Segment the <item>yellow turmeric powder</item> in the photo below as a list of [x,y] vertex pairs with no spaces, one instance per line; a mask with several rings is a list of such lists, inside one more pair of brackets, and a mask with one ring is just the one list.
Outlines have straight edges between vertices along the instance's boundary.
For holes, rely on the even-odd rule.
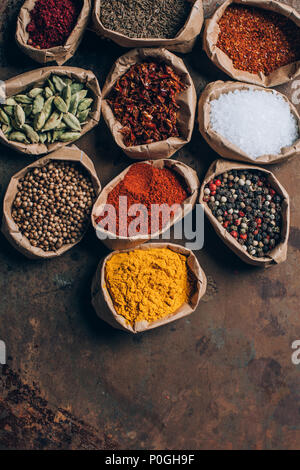
[[133,326],[136,322],[144,320],[151,322],[172,314],[187,301],[190,293],[190,283],[186,256],[175,252],[168,248],[152,248],[148,250],[137,249],[132,251],[115,254],[107,261],[105,273],[106,286],[112,299],[116,312],[121,315]]

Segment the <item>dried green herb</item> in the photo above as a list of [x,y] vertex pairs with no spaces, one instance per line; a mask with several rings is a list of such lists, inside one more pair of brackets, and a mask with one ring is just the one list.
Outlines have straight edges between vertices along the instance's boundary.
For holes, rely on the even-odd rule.
[[100,20],[105,28],[125,35],[131,38],[157,38],[170,39],[176,37],[179,31],[184,25],[191,10],[191,2],[184,0],[101,0],[100,15]]

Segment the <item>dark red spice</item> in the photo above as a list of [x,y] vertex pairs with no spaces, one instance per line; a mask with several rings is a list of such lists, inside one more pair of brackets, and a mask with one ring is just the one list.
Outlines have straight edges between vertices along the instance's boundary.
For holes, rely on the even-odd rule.
[[291,63],[300,60],[300,28],[292,21],[284,16],[272,11],[241,5],[232,4],[227,8],[219,21],[220,32],[218,38],[217,45],[224,53],[228,55],[233,62],[234,68],[256,74],[260,72],[268,75],[280,67]]
[[31,19],[27,27],[27,29],[29,36],[28,44],[39,49],[46,49],[64,44],[70,35],[76,24],[79,15],[82,8],[82,4],[81,0],[38,0],[30,13]]
[[133,65],[114,85],[113,91],[108,101],[113,111],[115,116],[124,126],[121,131],[124,137],[124,143],[128,147],[156,142],[179,136],[179,132],[177,126],[177,114],[179,106],[176,102],[176,98],[179,93],[185,89],[185,85],[181,83],[180,78],[169,65],[152,62],[144,62]]
[[[185,183],[181,176],[171,169],[167,168],[160,169],[145,163],[137,163],[132,166],[127,173],[122,181],[114,187],[112,191],[108,194],[107,203],[115,207],[117,216],[116,225],[116,235],[128,236],[128,226],[137,216],[127,216],[125,224],[120,223],[119,204],[119,196],[127,196],[127,202],[128,208],[135,204],[142,204],[147,208],[148,214],[148,219],[145,224],[147,231],[141,226],[139,233],[143,234],[147,233],[151,233],[151,218],[155,216],[151,206],[154,204],[160,205],[165,204],[170,207],[174,204],[181,204],[188,198],[189,193]],[[98,225],[107,215],[107,211],[103,214],[95,219]],[[159,219],[159,230],[163,225],[163,217],[160,212]],[[108,229],[108,222],[106,218],[106,222],[102,227]]]

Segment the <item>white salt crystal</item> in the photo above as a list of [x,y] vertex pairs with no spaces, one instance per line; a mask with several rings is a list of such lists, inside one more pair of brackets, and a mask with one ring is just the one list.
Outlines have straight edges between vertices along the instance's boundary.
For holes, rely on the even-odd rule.
[[276,93],[275,91],[271,92],[247,89],[249,90],[236,90],[232,92],[222,94],[219,98],[210,102],[211,107],[210,118],[212,129],[219,134],[238,147],[250,157],[254,160],[262,155],[268,154],[279,155],[282,148],[294,144],[299,138],[299,130],[297,121],[295,117],[292,113],[289,105],[282,96]]

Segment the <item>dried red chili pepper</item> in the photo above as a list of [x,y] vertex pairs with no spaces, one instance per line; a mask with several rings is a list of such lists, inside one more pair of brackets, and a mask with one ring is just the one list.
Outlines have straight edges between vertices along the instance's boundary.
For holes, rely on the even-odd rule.
[[261,72],[267,75],[280,67],[291,63],[300,59],[300,29],[296,24],[286,17],[275,12],[242,5],[229,5],[219,21],[220,32],[218,37],[217,46],[226,54],[230,57],[233,62],[234,68],[252,73],[257,73]]
[[[141,226],[139,233],[144,234],[151,233],[151,221],[155,216],[152,206],[154,204],[160,205],[165,204],[170,207],[174,204],[182,204],[189,196],[188,190],[184,181],[178,174],[171,169],[167,168],[160,169],[144,163],[137,163],[131,167],[121,182],[115,186],[108,196],[106,204],[110,204],[114,206],[116,210],[116,235],[128,236],[128,226],[135,218],[135,216],[127,216],[125,219],[125,226],[120,222],[119,203],[120,196],[127,196],[127,203],[128,209],[135,204],[142,204],[147,208],[148,214],[148,219],[145,224],[146,231]],[[96,218],[96,223],[101,225],[101,221],[110,214],[105,213]],[[160,230],[163,225],[163,216],[160,212],[158,224]],[[107,218],[103,227],[107,229],[108,223]]]
[[124,137],[124,142],[127,147],[161,141],[165,140],[170,137],[176,137],[180,135],[177,126],[177,114],[179,107],[176,102],[176,98],[179,93],[185,89],[185,85],[181,82],[179,77],[169,65],[152,62],[144,62],[133,65],[115,84],[111,95],[108,100],[116,118],[119,120],[124,127],[120,130]]
[[29,36],[28,44],[39,49],[46,49],[64,44],[74,28],[78,17],[82,8],[82,1],[74,0],[38,0],[30,14],[31,19],[27,27],[27,29]]

